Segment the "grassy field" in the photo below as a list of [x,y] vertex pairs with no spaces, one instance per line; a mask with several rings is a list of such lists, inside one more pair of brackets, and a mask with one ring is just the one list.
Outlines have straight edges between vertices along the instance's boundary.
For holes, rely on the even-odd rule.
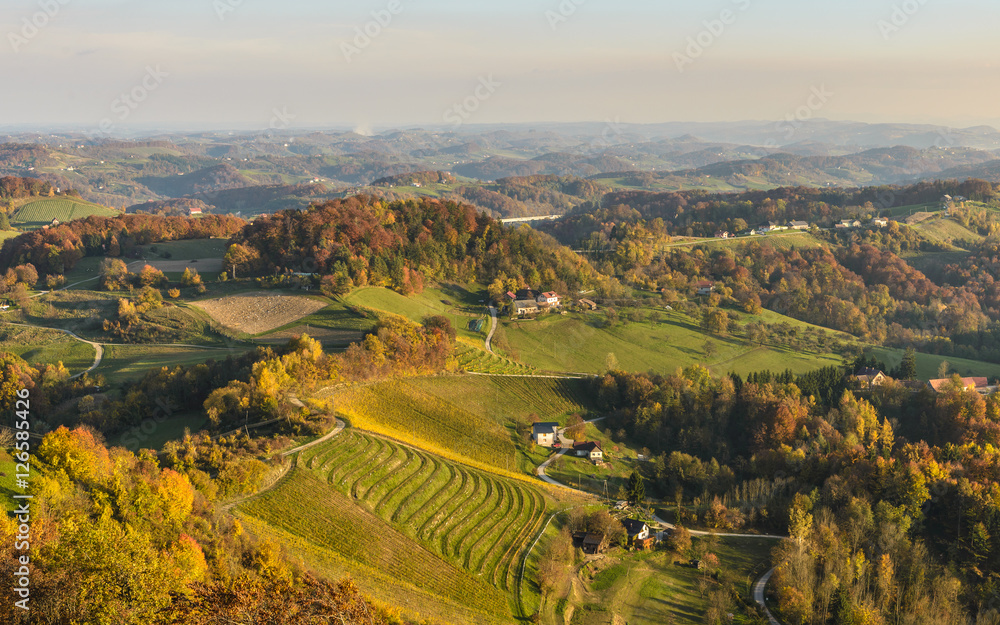
[[961,241],[970,242],[978,242],[983,240],[983,236],[966,228],[954,220],[946,218],[932,218],[912,226],[914,229],[930,241],[936,243],[955,247],[957,242]]
[[782,250],[828,247],[827,243],[816,238],[807,232],[795,231],[790,231],[759,236],[752,236],[724,239],[696,239],[671,243],[661,246],[665,248],[678,248],[693,247],[697,245],[703,245],[713,249],[725,248],[730,249],[741,249],[748,243],[755,242]]
[[53,219],[58,219],[61,223],[94,215],[110,217],[117,216],[119,211],[102,206],[77,198],[45,198],[28,203],[17,210],[11,217],[11,224],[28,229],[37,228],[51,223]]
[[[921,380],[938,379],[938,368],[941,362],[946,361],[950,364],[950,372],[956,372],[963,376],[985,376],[991,379],[1000,377],[1000,364],[928,354],[917,352],[916,357],[917,378]],[[886,364],[889,369],[899,366],[905,350],[878,347],[871,349],[871,354]]]
[[470,462],[484,469],[523,478],[531,474],[544,456],[527,452],[529,415],[536,414],[541,418],[564,421],[567,415],[576,412],[587,413],[591,406],[585,381],[474,376],[444,376],[417,379],[405,382],[395,381],[338,390],[333,396],[335,408],[358,427],[402,440],[454,460]]
[[[542,316],[538,320],[504,322],[500,331],[519,361],[542,370],[576,372],[596,374],[606,370],[610,353],[621,369],[638,372],[655,371],[665,373],[694,364],[703,364],[719,375],[735,372],[740,374],[767,369],[801,373],[824,366],[841,364],[842,358],[826,351],[810,351],[765,342],[763,346],[749,346],[742,336],[719,336],[706,333],[685,315],[669,311],[660,311],[661,321],[635,322],[610,328],[602,327],[603,316],[600,312]],[[741,324],[758,319],[768,323],[786,322],[801,334],[809,325],[766,311],[760,316],[742,315]],[[852,342],[851,337],[828,330],[828,337]],[[710,340],[716,349],[711,356],[706,355],[705,344]]]
[[89,368],[94,362],[95,351],[93,347],[70,337],[64,333],[53,330],[40,328],[32,328],[2,324],[0,328],[0,351],[10,352],[18,355],[31,364],[55,364],[61,361],[72,374],[79,373]]
[[[328,442],[301,453],[291,474],[273,490],[239,507],[242,514],[249,515],[369,569],[392,575],[399,584],[417,588],[483,613],[509,619],[519,563],[545,517],[546,501],[538,489],[493,475],[384,439],[350,430]],[[301,507],[301,501],[311,501],[311,506]]]
[[208,349],[170,346],[171,345],[115,345],[104,347],[104,356],[101,364],[93,374],[103,374],[110,385],[141,378],[151,369],[157,369],[164,366],[193,365],[212,359],[220,360],[249,350],[250,346],[236,346],[225,349]]
[[284,343],[294,336],[305,333],[321,341],[326,347],[345,347],[351,343],[361,341],[366,333],[375,327],[377,320],[376,315],[357,309],[353,309],[342,302],[337,301],[314,313],[266,333],[257,335],[258,342],[277,343]]
[[[406,317],[415,322],[419,322],[425,317],[435,315],[443,315],[449,318],[456,329],[459,337],[481,344],[485,337],[485,332],[473,332],[467,328],[471,319],[488,319],[485,302],[481,302],[485,295],[470,291],[462,285],[444,285],[437,287],[424,289],[422,293],[407,297],[388,289],[373,287],[357,289],[343,299],[345,303],[360,308],[392,313]],[[489,324],[488,320],[484,326],[488,332]]]

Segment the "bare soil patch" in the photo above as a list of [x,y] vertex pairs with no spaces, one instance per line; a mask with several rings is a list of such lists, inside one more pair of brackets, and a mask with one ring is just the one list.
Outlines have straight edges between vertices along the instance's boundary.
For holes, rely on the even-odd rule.
[[266,292],[260,292],[226,297],[192,303],[206,312],[215,320],[226,327],[250,334],[258,334],[286,325],[311,314],[325,307],[325,303],[311,298],[299,296],[277,295]]

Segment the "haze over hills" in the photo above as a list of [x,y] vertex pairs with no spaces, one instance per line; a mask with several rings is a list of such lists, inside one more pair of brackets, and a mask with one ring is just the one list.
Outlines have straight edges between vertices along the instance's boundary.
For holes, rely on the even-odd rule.
[[[792,185],[857,186],[909,183],[926,179],[975,177],[1000,181],[1000,132],[985,126],[962,129],[910,124],[868,124],[814,119],[809,121],[645,124],[593,123],[474,125],[451,128],[388,129],[376,134],[336,131],[304,131],[160,133],[123,140],[68,133],[21,133],[8,135],[0,149],[0,175],[40,177],[60,187],[77,189],[85,199],[113,206],[141,206],[140,210],[169,210],[177,199],[201,202],[207,212],[252,214],[268,213],[364,190],[391,198],[416,195],[463,198],[502,217],[552,213],[534,200],[507,194],[514,204],[497,198],[485,201],[502,179],[544,176],[590,179],[611,189],[742,191]],[[369,185],[420,172],[440,172],[430,187],[396,183]],[[576,203],[556,202],[557,213]]]

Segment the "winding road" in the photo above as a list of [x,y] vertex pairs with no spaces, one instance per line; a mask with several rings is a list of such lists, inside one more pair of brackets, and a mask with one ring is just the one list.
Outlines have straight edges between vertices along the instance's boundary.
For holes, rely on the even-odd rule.
[[770,625],[781,625],[780,621],[776,619],[766,606],[764,595],[766,584],[776,570],[773,568],[768,571],[755,583],[753,591],[753,597],[755,601],[762,609]]
[[494,306],[490,306],[489,310],[491,317],[491,328],[485,340],[485,348],[488,353],[494,354],[491,345],[492,339],[498,326],[497,310]]

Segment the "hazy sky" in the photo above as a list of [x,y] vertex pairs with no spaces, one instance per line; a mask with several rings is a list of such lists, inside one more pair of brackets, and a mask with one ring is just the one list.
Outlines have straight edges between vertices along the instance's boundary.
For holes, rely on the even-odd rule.
[[[779,120],[790,114],[865,121],[925,122],[964,126],[987,123],[1000,126],[1000,40],[994,31],[1000,20],[1000,4],[994,0],[713,0],[706,2],[611,0],[361,0],[5,0],[0,26],[6,40],[0,63],[4,86],[0,101],[0,124],[72,124],[82,130],[156,124],[253,128],[339,125],[448,124],[460,118],[474,123],[620,120],[624,122]],[[356,37],[359,28],[376,35],[368,39]]]

